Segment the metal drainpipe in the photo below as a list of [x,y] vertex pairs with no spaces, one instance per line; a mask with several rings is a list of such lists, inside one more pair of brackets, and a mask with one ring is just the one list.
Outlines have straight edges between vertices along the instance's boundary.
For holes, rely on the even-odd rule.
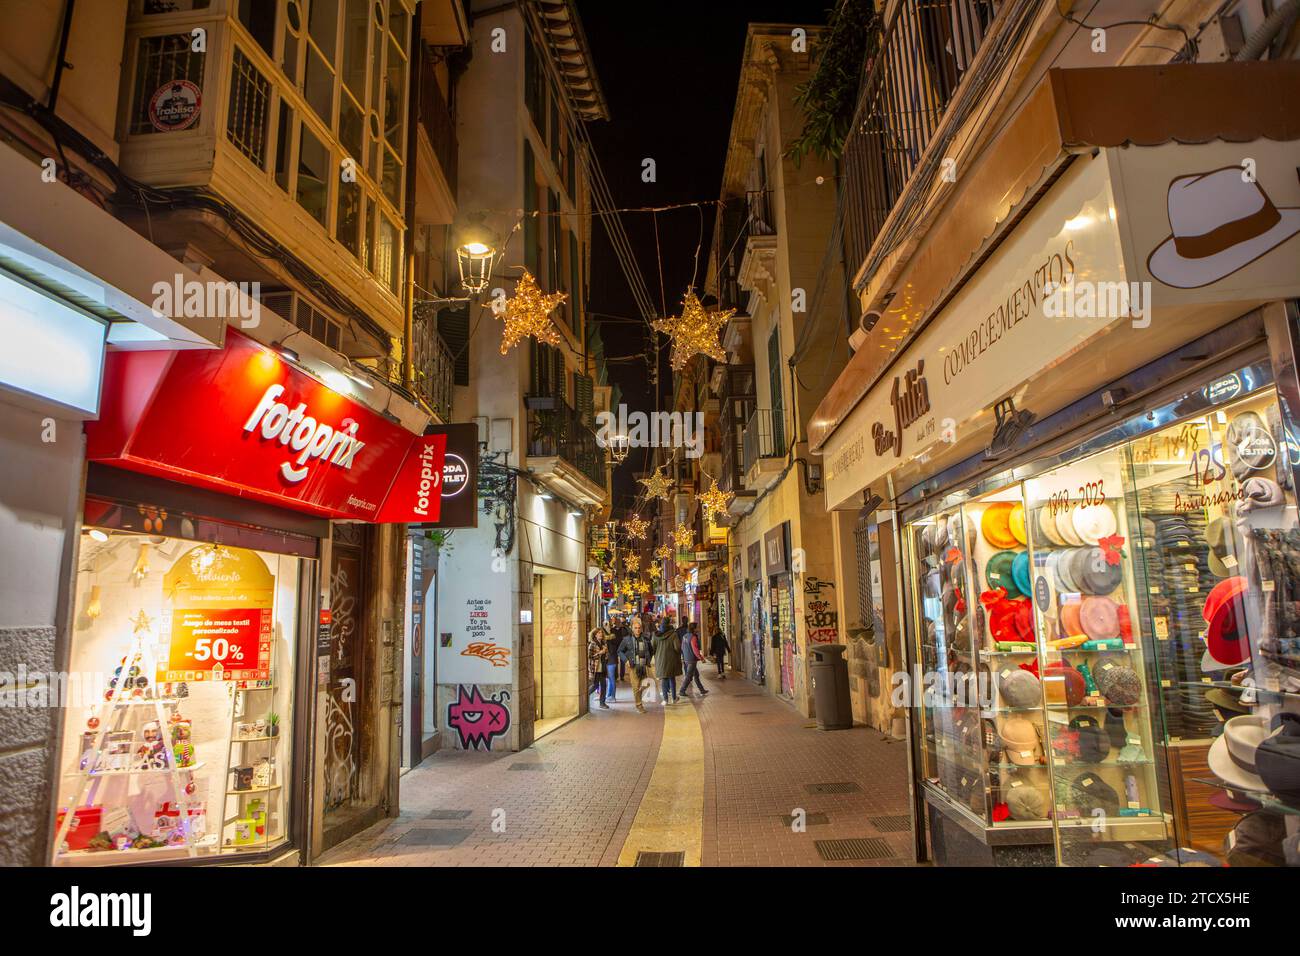
[[1300,0],[1284,0],[1264,21],[1247,40],[1234,58],[1236,62],[1243,62],[1257,60],[1267,48],[1281,29],[1300,12]]
[[66,55],[70,34],[71,24],[75,6],[75,0],[67,0],[57,50],[55,67],[48,98],[47,108],[51,115],[55,113],[62,77],[66,63]]

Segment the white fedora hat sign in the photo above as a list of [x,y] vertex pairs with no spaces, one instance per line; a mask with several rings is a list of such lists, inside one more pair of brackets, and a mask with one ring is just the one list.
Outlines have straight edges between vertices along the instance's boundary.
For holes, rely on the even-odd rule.
[[1167,199],[1168,215],[1172,234],[1152,251],[1147,261],[1148,271],[1161,282],[1172,287],[1186,289],[1204,287],[1236,272],[1300,232],[1300,208],[1276,208],[1259,183],[1245,180],[1242,166],[1230,166],[1217,170],[1178,177],[1169,186]]

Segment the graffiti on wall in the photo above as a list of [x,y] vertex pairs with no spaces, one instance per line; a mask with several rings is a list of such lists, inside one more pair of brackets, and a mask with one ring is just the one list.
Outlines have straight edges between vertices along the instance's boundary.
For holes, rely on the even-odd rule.
[[837,641],[839,636],[838,615],[834,600],[835,583],[812,576],[806,576],[804,580],[804,619],[809,643],[831,643]]
[[577,606],[574,598],[546,598],[543,603],[543,639],[561,641],[577,634]]
[[460,656],[481,658],[490,662],[495,667],[510,667],[511,652],[509,648],[498,645],[488,641],[471,642],[462,652]]
[[511,695],[505,689],[487,698],[483,697],[477,685],[471,685],[468,689],[463,685],[457,685],[458,698],[447,706],[447,724],[456,731],[461,749],[491,750],[494,740],[507,734],[511,724],[511,713],[506,703]]

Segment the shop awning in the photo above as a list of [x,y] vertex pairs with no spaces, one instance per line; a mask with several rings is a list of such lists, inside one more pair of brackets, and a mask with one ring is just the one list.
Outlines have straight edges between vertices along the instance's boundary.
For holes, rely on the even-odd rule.
[[86,424],[87,459],[329,518],[386,523],[425,523],[439,520],[444,482],[445,432],[418,436],[296,368],[273,351],[231,328],[224,349],[109,353],[105,368],[102,418]]
[[[866,342],[851,358],[815,412],[809,426],[810,448],[818,452],[872,388],[885,380],[915,339],[993,252],[1075,156],[1103,149],[1112,155],[1112,168],[1133,164],[1122,154],[1160,148],[1160,164],[1189,175],[1212,171],[1191,153],[1184,171],[1167,149],[1180,144],[1292,142],[1300,138],[1300,61],[1192,64],[1050,70],[967,172],[958,177],[951,195],[911,255],[886,262],[863,288],[862,303],[874,307],[893,294]],[[1170,184],[1168,176],[1152,196],[1120,195],[1119,226],[1130,246],[1124,252],[1128,280],[1151,278],[1134,242],[1152,225],[1150,209],[1129,209],[1154,198],[1162,209],[1160,226],[1168,237],[1170,224],[1164,210]],[[1239,149],[1228,164],[1266,160]],[[1274,190],[1289,189],[1295,180],[1293,153],[1288,184],[1278,179]],[[1233,291],[1225,285],[1209,294],[1221,300]]]

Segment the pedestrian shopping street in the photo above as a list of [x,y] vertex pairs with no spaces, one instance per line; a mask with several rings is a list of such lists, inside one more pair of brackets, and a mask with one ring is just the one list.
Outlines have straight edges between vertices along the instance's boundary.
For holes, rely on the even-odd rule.
[[[865,727],[826,732],[735,672],[720,682],[711,663],[704,670],[705,698],[664,706],[647,702],[647,714],[636,714],[624,683],[609,710],[593,709],[517,753],[443,750],[400,778],[400,815],[381,822],[319,858],[322,866],[634,866],[641,853],[683,854],[682,863],[641,860],[639,865],[732,866],[900,866],[912,862],[905,744]],[[792,826],[791,813],[806,811],[806,829]]]

